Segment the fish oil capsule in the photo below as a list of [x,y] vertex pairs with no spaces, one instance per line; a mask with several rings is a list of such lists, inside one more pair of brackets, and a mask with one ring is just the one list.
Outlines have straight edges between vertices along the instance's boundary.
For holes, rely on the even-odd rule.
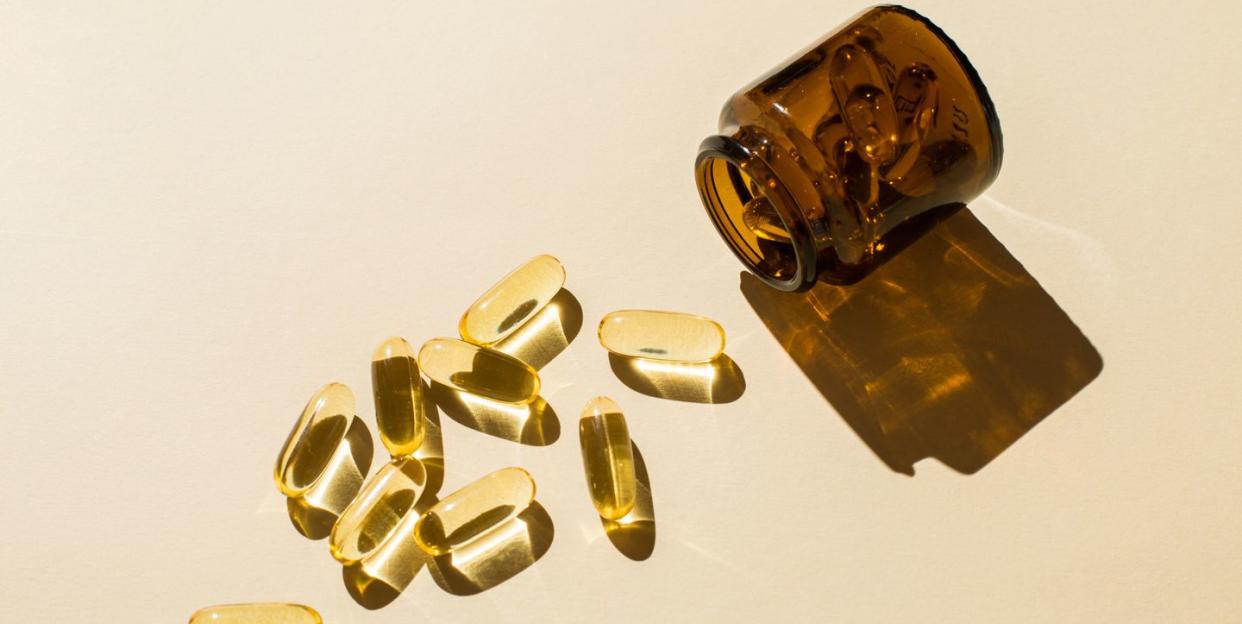
[[212,606],[198,610],[190,617],[189,624],[323,624],[320,615],[313,609],[304,605],[281,603],[250,603]]
[[724,329],[714,321],[702,316],[673,312],[638,310],[624,310],[610,313],[602,319],[598,331],[600,344],[611,353],[622,356],[684,362],[707,362],[713,360],[723,352],[725,341]]
[[566,276],[564,268],[554,256],[540,255],[531,259],[504,277],[469,307],[460,320],[459,331],[464,341],[482,346],[489,346],[503,339],[532,317],[550,301],[563,286]]
[[402,530],[402,526],[417,522],[417,513],[410,513],[427,483],[427,474],[421,462],[413,457],[404,457],[384,465],[363,487],[334,525],[329,542],[331,555],[343,563],[352,563],[363,559],[382,549],[387,541]]
[[438,338],[429,341],[422,346],[418,355],[418,365],[429,378],[452,389],[489,398],[502,402],[521,404],[530,404],[540,393],[540,380],[537,372],[524,362],[504,353],[450,338]]
[[508,467],[489,474],[440,500],[419,519],[414,529],[415,539],[422,550],[432,556],[444,555],[485,535],[492,530],[515,518],[524,511],[534,499],[536,487],[533,479],[527,471],[519,467]]
[[275,469],[275,481],[283,494],[293,497],[303,495],[316,483],[330,462],[355,416],[355,401],[352,393],[347,386],[337,383],[330,383],[319,390],[308,402],[280,451]]
[[585,406],[579,421],[580,442],[586,477],[593,505],[601,517],[611,521],[626,515],[635,505],[637,490],[635,466],[631,443],[625,418],[618,405],[610,398],[601,396],[593,399]]
[[393,458],[413,454],[422,443],[425,433],[423,418],[423,397],[419,370],[412,347],[403,338],[393,337],[383,342],[374,352],[371,369],[377,424],[381,440]]
[[881,170],[882,177],[887,181],[900,179],[911,170],[919,155],[921,147],[937,111],[938,85],[935,72],[924,64],[916,63],[903,70],[893,90],[894,104],[901,130],[899,155],[892,164]]
[[743,222],[756,237],[777,242],[788,242],[790,237],[788,232],[772,204],[765,196],[759,195],[754,197],[746,204],[743,216]]
[[845,121],[857,143],[859,154],[872,165],[883,165],[889,163],[896,157],[898,134],[897,114],[883,75],[872,57],[863,47],[852,44],[841,45],[833,56],[830,69],[830,85]]

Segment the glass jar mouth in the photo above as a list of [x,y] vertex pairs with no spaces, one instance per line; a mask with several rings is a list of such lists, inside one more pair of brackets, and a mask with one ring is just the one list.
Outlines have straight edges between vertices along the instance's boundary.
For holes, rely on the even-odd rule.
[[[816,280],[815,253],[809,228],[797,210],[795,201],[767,164],[743,144],[731,137],[717,135],[709,137],[701,143],[695,166],[697,184],[701,199],[718,232],[739,260],[762,281],[779,290],[794,291],[809,287]],[[759,201],[766,214],[755,214]],[[770,227],[757,227],[766,218]]]

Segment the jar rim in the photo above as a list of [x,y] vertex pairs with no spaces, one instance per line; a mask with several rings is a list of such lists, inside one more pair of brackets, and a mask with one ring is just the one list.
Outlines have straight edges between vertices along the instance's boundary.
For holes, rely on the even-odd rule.
[[[752,149],[733,137],[722,135],[713,135],[702,141],[695,162],[696,180],[702,202],[719,234],[737,258],[755,275],[770,286],[782,291],[797,291],[810,287],[816,280],[816,255],[809,226],[798,210],[796,202],[770,166]],[[764,194],[789,233],[794,262],[791,275],[783,277],[759,260],[763,255],[752,248],[749,255],[743,247],[750,247],[736,231],[741,225],[729,216],[720,199],[720,190],[712,172],[712,163],[721,161],[740,172],[748,170],[767,179],[777,181],[765,189]]]

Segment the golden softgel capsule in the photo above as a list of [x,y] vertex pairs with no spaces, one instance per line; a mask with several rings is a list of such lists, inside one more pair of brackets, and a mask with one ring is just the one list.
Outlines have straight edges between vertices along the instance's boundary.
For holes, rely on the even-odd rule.
[[413,457],[398,458],[382,467],[368,480],[352,503],[346,508],[332,529],[329,545],[332,556],[343,563],[352,563],[373,555],[382,550],[390,538],[410,529],[418,516],[413,507],[426,486],[427,474],[421,462]]
[[403,338],[393,337],[383,342],[374,352],[371,369],[377,423],[381,441],[393,457],[410,455],[418,449],[425,436],[423,417],[423,397],[418,365],[412,347]]
[[445,555],[462,546],[484,537],[490,532],[521,514],[533,501],[536,489],[535,482],[528,472],[518,467],[508,467],[489,474],[442,499],[427,511],[419,520],[414,529],[415,539],[422,550],[432,556]]
[[322,624],[322,619],[314,609],[302,605],[282,603],[250,603],[212,606],[198,610],[190,617],[189,624]]
[[504,353],[450,338],[437,338],[429,341],[420,348],[417,364],[430,379],[452,389],[489,398],[501,402],[521,404],[529,404],[539,395],[540,383],[538,373],[524,362]]
[[281,449],[275,468],[275,480],[281,492],[288,496],[295,497],[304,494],[319,480],[345,435],[355,415],[355,398],[347,386],[337,383],[330,383],[322,388],[310,399]]
[[566,276],[564,268],[557,259],[549,255],[541,255],[533,258],[510,273],[472,304],[460,319],[459,330],[462,340],[485,347],[503,339],[532,317],[550,301],[563,286]]
[[619,407],[611,398],[600,396],[589,401],[583,410],[579,422],[580,442],[586,477],[593,505],[601,517],[612,521],[624,516],[635,506],[637,487],[634,458],[626,420]]
[[599,326],[598,333],[600,344],[611,353],[622,356],[684,362],[709,362],[722,353],[725,345],[725,334],[723,328],[713,320],[700,316],[674,312],[635,310],[624,310],[610,313],[603,318]]

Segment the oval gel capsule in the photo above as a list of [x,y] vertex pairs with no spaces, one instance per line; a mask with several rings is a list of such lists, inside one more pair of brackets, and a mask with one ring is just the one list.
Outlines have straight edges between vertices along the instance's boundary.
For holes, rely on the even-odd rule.
[[884,165],[889,163],[897,156],[898,129],[897,116],[886,80],[872,57],[862,46],[846,44],[837,49],[832,58],[829,75],[832,92],[862,158],[872,165]]
[[303,494],[317,482],[346,433],[355,415],[355,397],[346,385],[331,382],[319,390],[308,402],[281,449],[274,471],[275,480],[281,492],[288,496],[298,496]]
[[752,198],[745,206],[743,214],[743,222],[756,237],[777,242],[788,242],[790,237],[788,232],[775,209],[766,197],[759,195]]
[[471,305],[463,315],[459,324],[459,331],[463,340],[481,346],[492,345],[506,337],[531,318],[550,301],[563,286],[566,276],[564,268],[554,256],[540,255],[531,259],[507,275]]
[[451,494],[438,502],[419,519],[414,529],[415,540],[422,550],[432,556],[444,555],[485,535],[492,530],[515,518],[525,510],[534,499],[536,487],[533,479],[527,471],[518,467],[510,467],[493,472]]
[[424,374],[434,381],[458,391],[483,396],[500,402],[527,404],[531,402],[539,395],[540,383],[538,373],[527,364],[507,354],[454,339],[438,338],[429,341],[422,346],[418,355],[418,364]]
[[893,90],[894,103],[901,132],[900,138],[899,155],[892,164],[881,170],[881,175],[885,181],[899,180],[910,171],[918,157],[924,140],[937,112],[938,96],[938,83],[935,72],[924,64],[916,63],[903,70]]
[[367,481],[357,496],[344,511],[333,527],[329,542],[331,554],[340,562],[349,563],[361,560],[382,549],[389,539],[417,521],[417,513],[412,511],[427,482],[427,474],[421,462],[411,456],[395,460],[381,467],[371,479]]
[[579,421],[580,442],[587,482],[593,504],[600,516],[608,520],[615,520],[626,515],[635,506],[637,487],[634,458],[626,421],[618,405],[610,398],[601,396],[591,400],[585,407]]
[[412,347],[403,338],[393,337],[382,343],[374,352],[371,369],[377,424],[381,440],[392,457],[406,456],[416,452],[426,435],[423,419],[423,397],[418,365]]
[[312,608],[302,605],[282,603],[250,603],[212,606],[198,610],[190,617],[189,624],[323,624],[320,615]]
[[598,331],[600,344],[610,352],[622,356],[684,362],[709,362],[724,352],[725,334],[723,328],[714,321],[702,316],[673,312],[638,310],[624,310],[610,313],[602,319]]

